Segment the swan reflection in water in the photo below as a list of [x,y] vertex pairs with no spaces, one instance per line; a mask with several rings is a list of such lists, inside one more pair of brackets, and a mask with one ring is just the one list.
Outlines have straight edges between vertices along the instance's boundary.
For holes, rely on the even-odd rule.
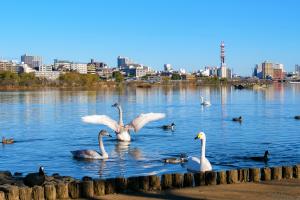
[[114,157],[116,156],[117,157],[121,160],[126,160],[125,156],[128,154],[129,156],[135,160],[141,160],[143,159],[143,155],[140,149],[136,147],[132,147],[129,145],[133,145],[129,142],[119,141],[115,144],[115,148],[114,152],[111,153],[113,154],[117,154]]

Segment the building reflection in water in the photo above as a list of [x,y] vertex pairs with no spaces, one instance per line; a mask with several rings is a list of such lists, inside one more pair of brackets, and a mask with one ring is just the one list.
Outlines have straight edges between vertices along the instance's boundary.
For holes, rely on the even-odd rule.
[[278,101],[279,99],[279,102],[284,103],[284,85],[281,83],[273,83],[272,85],[265,89],[263,89],[261,90],[262,94],[262,98],[267,102],[268,101]]

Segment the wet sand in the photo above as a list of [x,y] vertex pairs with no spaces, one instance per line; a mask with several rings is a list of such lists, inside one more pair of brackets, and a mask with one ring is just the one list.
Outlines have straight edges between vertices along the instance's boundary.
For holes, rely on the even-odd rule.
[[121,194],[107,195],[96,199],[115,200],[125,199],[136,200],[145,200],[172,199],[193,200],[197,199],[208,200],[215,200],[219,199],[224,200],[224,199],[239,200],[243,199],[248,200],[255,200],[260,199],[269,200],[273,199],[278,200],[300,200],[300,179],[288,179],[290,180],[272,181],[257,183],[246,183],[225,185],[207,186],[197,187],[193,188],[177,189],[161,192],[153,192],[129,194]]

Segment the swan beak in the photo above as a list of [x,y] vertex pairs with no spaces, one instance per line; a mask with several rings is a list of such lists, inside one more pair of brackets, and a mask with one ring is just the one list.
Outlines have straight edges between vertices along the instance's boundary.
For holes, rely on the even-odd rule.
[[194,139],[196,140],[199,139],[197,135]]

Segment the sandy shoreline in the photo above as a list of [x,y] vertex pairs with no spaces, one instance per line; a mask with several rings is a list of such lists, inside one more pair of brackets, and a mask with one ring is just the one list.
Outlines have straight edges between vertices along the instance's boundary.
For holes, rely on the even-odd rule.
[[275,181],[269,181],[257,183],[250,183],[234,184],[226,185],[204,186],[197,187],[191,188],[177,189],[160,192],[135,193],[131,194],[115,194],[103,196],[95,199],[116,200],[124,199],[137,200],[143,200],[174,199],[192,200],[199,199],[207,200],[228,199],[236,200],[245,199],[249,200],[250,199],[256,200],[259,199],[270,200],[272,199],[279,200],[283,199],[288,200],[300,200],[300,179],[285,179],[287,180]]

